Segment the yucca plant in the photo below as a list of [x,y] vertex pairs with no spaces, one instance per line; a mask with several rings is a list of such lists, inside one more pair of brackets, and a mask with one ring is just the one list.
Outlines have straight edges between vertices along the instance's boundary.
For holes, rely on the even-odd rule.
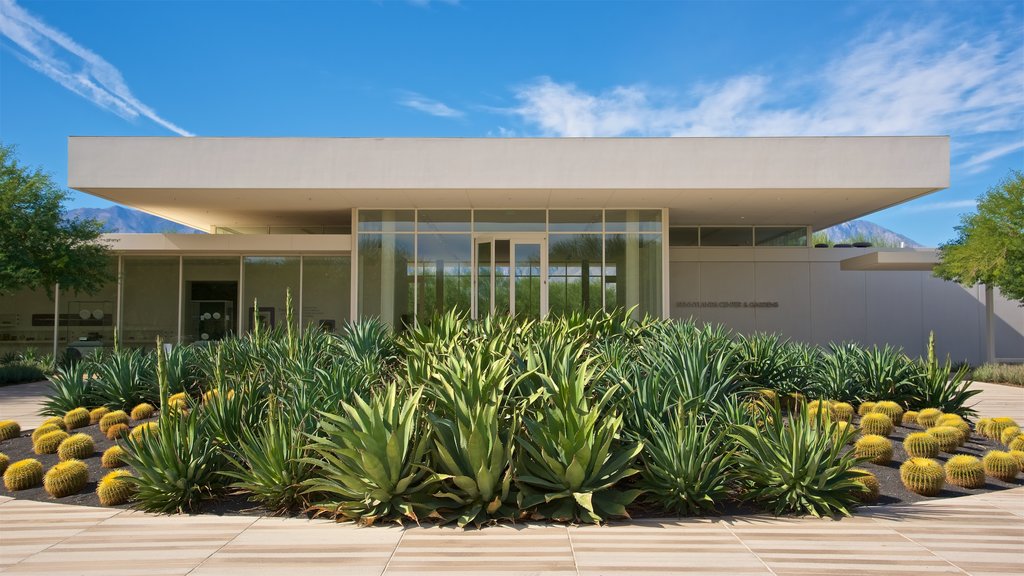
[[743,377],[758,388],[773,389],[782,394],[806,391],[806,381],[809,365],[805,363],[810,359],[804,354],[805,350],[774,334],[760,333],[740,338],[737,346],[739,358],[743,361],[742,370]]
[[743,489],[742,499],[760,504],[776,515],[787,513],[806,513],[816,516],[840,514],[850,516],[849,508],[858,501],[858,494],[864,491],[864,486],[856,482],[858,474],[854,469],[862,460],[853,455],[846,445],[855,433],[849,426],[841,429],[820,415],[816,418],[812,417],[805,408],[795,412],[786,419],[776,407],[760,428],[747,425],[734,427],[732,434],[739,447],[736,463],[737,474]]
[[976,416],[976,411],[967,405],[971,398],[980,393],[980,389],[969,389],[973,383],[968,377],[970,366],[965,365],[955,369],[948,357],[942,365],[935,358],[934,333],[930,333],[927,360],[918,363],[919,368],[910,402],[913,406],[934,407],[945,413],[954,413],[964,417]]
[[303,460],[315,468],[315,476],[303,483],[315,509],[342,519],[355,520],[369,525],[380,519],[397,519],[406,518],[414,520],[435,514],[437,503],[431,496],[431,488],[437,483],[424,465],[430,440],[418,418],[421,391],[417,390],[399,399],[397,386],[392,383],[381,393],[367,401],[356,395],[352,403],[342,403],[344,414],[321,412],[321,431],[309,437],[309,448],[314,454]]
[[863,379],[859,387],[862,401],[884,399],[895,401],[902,403],[910,398],[914,390],[917,373],[915,364],[900,349],[887,345],[883,347],[876,346],[864,350],[860,356],[861,364],[858,375]]
[[638,472],[631,464],[644,447],[642,442],[624,443],[617,440],[622,431],[623,417],[610,411],[609,403],[617,390],[609,389],[593,403],[589,398],[588,387],[598,377],[593,358],[585,358],[582,350],[564,350],[565,358],[553,365],[564,367],[552,375],[537,374],[544,387],[541,407],[525,418],[526,435],[517,438],[523,450],[520,454],[516,481],[521,488],[520,507],[536,517],[546,517],[561,521],[580,521],[598,523],[612,517],[628,515],[626,508],[642,491],[637,489],[624,490],[616,484]]
[[140,403],[147,402],[153,403],[157,400],[158,389],[154,375],[154,365],[152,357],[138,349],[117,348],[97,361],[93,368],[95,375],[95,394],[98,403],[113,409],[129,410]]
[[652,417],[643,433],[645,440],[642,455],[643,466],[641,486],[646,490],[645,497],[666,510],[681,515],[696,515],[715,512],[717,507],[729,494],[733,455],[730,449],[728,427],[720,419],[703,420],[699,413],[693,412],[672,411],[666,424]]
[[861,388],[864,378],[861,372],[863,350],[855,344],[849,343],[830,343],[827,353],[821,354],[811,368],[811,391],[813,396],[828,399],[853,403],[864,394]]
[[46,416],[62,416],[69,411],[81,406],[90,406],[96,404],[96,394],[94,388],[91,363],[87,360],[80,360],[59,368],[49,377],[49,390],[39,414]]

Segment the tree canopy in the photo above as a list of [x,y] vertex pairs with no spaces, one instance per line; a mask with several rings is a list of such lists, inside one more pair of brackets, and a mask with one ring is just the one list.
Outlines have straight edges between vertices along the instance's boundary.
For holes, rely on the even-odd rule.
[[113,278],[109,269],[109,248],[99,240],[103,225],[96,220],[68,219],[64,208],[67,192],[55,184],[50,176],[39,169],[21,166],[16,159],[14,147],[0,144],[0,295],[23,289],[43,289],[51,293],[55,283],[59,283],[62,291],[68,289],[78,292],[93,293]]
[[1008,298],[1024,302],[1024,173],[1015,169],[1002,181],[988,190],[979,200],[976,213],[963,215],[957,228],[958,236],[955,240],[940,247],[941,263],[935,270],[936,276],[968,286],[973,286],[980,283],[996,287]]

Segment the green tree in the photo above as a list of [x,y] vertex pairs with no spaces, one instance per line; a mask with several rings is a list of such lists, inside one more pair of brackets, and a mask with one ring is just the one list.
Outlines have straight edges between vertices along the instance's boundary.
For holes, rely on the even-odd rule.
[[36,168],[24,167],[17,162],[14,147],[0,144],[0,295],[23,289],[43,289],[52,294],[54,284],[59,282],[61,289],[92,293],[112,279],[108,270],[109,248],[99,240],[103,224],[95,220],[67,219],[63,205],[68,193],[59,187],[49,175]]
[[957,228],[958,236],[955,240],[940,247],[941,264],[934,271],[936,276],[968,286],[973,286],[980,283],[996,287],[1008,298],[1024,302],[1024,173],[1014,169],[1007,178],[987,191],[979,200],[976,213],[962,215],[961,223]]

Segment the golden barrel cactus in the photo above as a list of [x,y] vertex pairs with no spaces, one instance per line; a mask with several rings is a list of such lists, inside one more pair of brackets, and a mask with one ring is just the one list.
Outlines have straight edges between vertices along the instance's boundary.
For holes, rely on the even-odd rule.
[[1021,471],[1024,472],[1024,450],[1009,450],[1008,453],[1016,460]]
[[893,424],[901,423],[904,410],[897,402],[891,401],[878,401],[872,409],[871,413],[880,413],[886,415],[890,419]]
[[67,430],[71,430],[84,427],[90,425],[90,415],[88,410],[82,406],[68,411],[64,416],[64,422]]
[[10,440],[20,436],[21,430],[20,426],[15,420],[4,420],[0,422],[0,441]]
[[126,424],[117,423],[110,426],[107,430],[105,435],[107,439],[114,440],[127,437],[130,431],[130,427]]
[[131,410],[131,419],[136,421],[143,420],[150,418],[154,415],[155,409],[150,403],[140,403]]
[[44,420],[39,427],[50,424],[57,426],[61,429],[66,431],[66,425],[62,416],[52,416]]
[[999,451],[988,451],[982,460],[985,473],[990,476],[1003,481],[1008,482],[1014,480],[1020,471],[1020,467],[1016,459],[1009,452]]
[[940,453],[940,447],[939,443],[934,436],[925,432],[917,432],[908,435],[903,442],[904,449],[910,457],[919,458],[935,458]]
[[58,426],[52,423],[47,424],[42,424],[37,428],[32,431],[31,437],[33,444],[42,436],[48,433],[55,431],[64,431],[63,426]]
[[943,414],[940,410],[933,408],[926,408],[919,411],[917,418],[917,423],[924,428],[934,427],[937,420]]
[[869,402],[865,402],[861,403],[858,407],[857,412],[859,416],[863,416],[871,412],[876,404],[875,402]]
[[1011,441],[1016,437],[1021,434],[1021,429],[1016,426],[1012,426],[1003,429],[1000,438],[1001,443],[1008,446]]
[[167,408],[177,411],[186,410],[189,408],[189,398],[187,394],[183,392],[175,394],[168,397],[167,402]]
[[98,424],[101,418],[105,415],[110,412],[109,408],[103,406],[92,409],[90,412],[90,424]]
[[145,435],[152,437],[156,435],[158,422],[148,422],[140,425],[131,430],[130,435],[133,440],[139,440]]
[[946,481],[954,485],[974,489],[983,487],[985,484],[985,471],[982,463],[977,457],[966,455],[954,455],[946,463],[944,467],[946,475]]
[[63,461],[72,459],[81,460],[90,457],[95,451],[95,444],[92,437],[84,433],[78,433],[67,437],[58,447],[57,452],[59,460]]
[[10,461],[9,457],[5,453],[0,453],[0,476],[4,473],[9,465]]
[[125,455],[125,450],[120,446],[116,445],[109,448],[102,454],[101,461],[102,468],[118,468],[125,465],[124,457]]
[[854,448],[856,456],[862,458],[868,458],[872,463],[882,465],[889,463],[892,459],[893,453],[893,443],[882,435],[868,434],[858,439],[854,444]]
[[893,423],[891,419],[884,414],[872,412],[863,416],[860,422],[860,428],[863,434],[871,434],[883,436],[887,436],[891,434],[893,430]]
[[1008,448],[1012,451],[1024,451],[1024,434],[1021,434],[1011,440],[1008,444]]
[[906,426],[911,426],[917,424],[917,418],[919,413],[916,411],[907,410],[903,415],[901,419],[901,425]]
[[837,421],[848,422],[852,421],[854,413],[854,409],[851,404],[844,402],[833,402],[831,406],[832,415]]
[[908,490],[924,496],[935,496],[940,493],[945,481],[945,472],[942,466],[934,460],[925,458],[910,458],[901,465],[900,470],[901,481]]
[[37,454],[55,454],[60,444],[70,436],[62,430],[57,430],[41,435],[36,441],[33,446],[33,451]]
[[985,436],[996,441],[1000,439],[1003,431],[1007,428],[1014,427],[1018,427],[1017,423],[1012,418],[1006,417],[997,417],[991,419],[985,429]]
[[44,476],[43,483],[45,490],[53,497],[60,498],[78,493],[84,488],[88,481],[88,469],[84,462],[74,459],[55,464]]
[[106,434],[109,427],[115,424],[129,424],[130,420],[129,415],[122,410],[115,410],[101,417],[99,424],[100,433]]
[[857,468],[850,471],[858,474],[854,481],[864,486],[866,491],[859,493],[857,496],[860,501],[866,503],[873,503],[877,501],[880,495],[880,484],[876,476],[872,473],[864,469]]
[[926,429],[926,433],[934,437],[937,441],[942,452],[952,453],[962,445],[963,436],[959,429],[949,426],[937,426]]
[[9,491],[18,491],[33,488],[37,486],[42,482],[43,476],[43,466],[38,460],[29,458],[21,460],[9,465],[5,471],[3,476],[5,488]]
[[106,506],[115,506],[129,502],[134,495],[136,490],[136,485],[131,481],[132,475],[128,470],[115,470],[105,475],[98,484],[97,489],[97,494],[101,505]]

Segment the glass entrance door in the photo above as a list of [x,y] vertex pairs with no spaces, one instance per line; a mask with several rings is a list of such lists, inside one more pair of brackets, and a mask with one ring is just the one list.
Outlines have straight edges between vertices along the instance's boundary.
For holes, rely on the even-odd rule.
[[535,319],[543,318],[547,312],[547,256],[544,235],[517,235],[509,237],[494,236],[478,237],[476,241],[474,276],[475,289],[474,316],[479,319],[489,314],[497,315],[510,314]]

